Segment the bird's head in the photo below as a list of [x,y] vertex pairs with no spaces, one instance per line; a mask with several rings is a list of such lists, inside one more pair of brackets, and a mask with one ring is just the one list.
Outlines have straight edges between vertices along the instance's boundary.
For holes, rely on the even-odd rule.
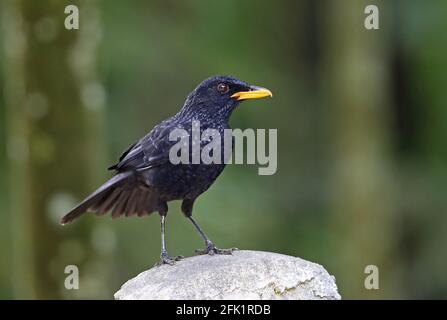
[[236,106],[242,101],[250,99],[257,99],[272,96],[272,92],[265,88],[248,84],[231,76],[214,76],[205,80],[197,86],[195,90],[191,92],[187,99],[183,108],[185,111],[197,113],[211,114],[216,115],[229,116]]

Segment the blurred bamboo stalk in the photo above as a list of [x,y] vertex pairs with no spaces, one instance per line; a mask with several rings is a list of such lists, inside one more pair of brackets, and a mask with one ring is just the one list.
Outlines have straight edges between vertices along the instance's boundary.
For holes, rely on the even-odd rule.
[[[66,294],[64,287],[64,268],[67,263],[74,263],[81,267],[90,255],[97,259],[90,241],[91,226],[85,223],[72,230],[62,230],[57,218],[78,199],[90,192],[93,181],[98,182],[99,165],[104,165],[104,150],[102,116],[105,96],[101,84],[97,81],[95,71],[95,56],[100,37],[100,29],[94,2],[90,1],[83,3],[87,9],[82,17],[80,30],[65,30],[64,25],[64,1],[4,1],[2,8],[5,56],[5,95],[7,114],[8,155],[10,162],[10,185],[12,205],[13,260],[11,270],[11,280],[16,298],[61,298]],[[79,0],[72,3],[79,5]]]
[[[342,296],[346,297],[367,298],[396,296],[390,267],[393,259],[394,241],[392,228],[395,205],[393,197],[393,180],[390,174],[389,142],[390,138],[389,119],[391,118],[388,65],[389,61],[388,32],[381,19],[381,30],[365,30],[364,25],[364,9],[370,2],[357,0],[327,1],[324,51],[326,63],[325,75],[329,91],[327,103],[330,109],[331,137],[330,143],[333,151],[334,166],[333,193],[333,210],[334,232],[340,245],[339,250],[333,257],[342,260],[338,263],[339,271],[332,270],[338,279],[344,279],[344,283],[339,283]],[[376,265],[379,269],[379,291],[367,291],[364,286],[364,280],[367,275],[363,271],[367,265]],[[385,2],[379,2],[380,13],[385,13],[387,9]]]

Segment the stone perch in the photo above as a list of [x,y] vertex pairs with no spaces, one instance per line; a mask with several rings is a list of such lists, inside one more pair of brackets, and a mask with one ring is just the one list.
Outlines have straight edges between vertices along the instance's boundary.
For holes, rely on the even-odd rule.
[[321,265],[290,256],[274,253],[255,251],[236,251],[231,255],[207,255],[191,257],[178,262],[174,266],[164,265],[152,268],[127,281],[113,297],[118,300],[167,299],[186,299],[190,300],[205,299],[292,299],[300,300],[307,299],[322,299],[337,300],[341,299],[334,279]]

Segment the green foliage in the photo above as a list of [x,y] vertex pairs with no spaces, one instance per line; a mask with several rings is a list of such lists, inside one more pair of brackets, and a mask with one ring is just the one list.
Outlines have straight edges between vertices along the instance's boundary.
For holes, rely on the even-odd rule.
[[[48,206],[62,212],[107,178],[108,173],[99,171],[115,161],[124,149],[160,121],[178,111],[188,92],[203,79],[213,74],[229,74],[273,90],[274,99],[244,104],[233,114],[232,127],[278,128],[278,172],[273,176],[258,176],[254,166],[229,166],[211,189],[197,200],[194,216],[218,246],[281,252],[321,263],[336,277],[343,298],[447,298],[446,257],[442,254],[446,236],[447,218],[445,214],[447,181],[446,120],[447,45],[445,39],[447,3],[437,1],[374,1],[380,6],[381,30],[367,32],[363,27],[365,1],[259,1],[255,3],[238,1],[194,1],[79,1],[82,16],[85,5],[100,15],[88,18],[98,22],[102,38],[93,53],[94,64],[88,66],[88,75],[78,77],[66,66],[71,46],[80,34],[62,29],[63,5],[50,1],[33,2],[32,6],[18,6],[31,31],[39,16],[57,17],[59,32],[54,43],[39,45],[30,31],[25,78],[28,88],[40,87],[51,96],[55,104],[50,119],[31,121],[25,113],[15,113],[6,98],[10,94],[7,82],[16,76],[6,73],[5,59],[0,59],[0,206],[0,298],[21,298],[35,295],[14,292],[10,273],[14,254],[34,250],[55,263],[42,263],[36,272],[37,284],[63,279],[63,264],[75,261],[81,264],[81,289],[73,294],[55,286],[35,288],[38,297],[81,298],[110,297],[120,284],[157,261],[160,241],[158,217],[121,219],[111,222],[109,216],[98,219],[89,214],[66,228],[58,227],[48,213]],[[180,211],[178,202],[173,202],[167,220],[167,238],[170,254],[191,255],[202,243]],[[14,160],[7,156],[7,142],[18,132],[14,120],[22,123],[34,157],[43,161],[44,165],[31,166],[31,176],[14,173],[15,187],[7,177]],[[33,214],[33,231],[41,241],[28,248],[12,245],[13,239],[30,228],[12,221],[19,199],[12,192],[30,197],[39,207]],[[80,107],[79,88],[91,81],[91,76],[106,89],[105,107],[97,112]],[[381,271],[381,290],[371,292],[363,288],[363,267],[376,263]],[[61,164],[44,161],[49,154],[57,154]],[[32,181],[33,195],[23,188]],[[49,203],[55,193],[60,201]],[[1,32],[0,44],[7,42]]]

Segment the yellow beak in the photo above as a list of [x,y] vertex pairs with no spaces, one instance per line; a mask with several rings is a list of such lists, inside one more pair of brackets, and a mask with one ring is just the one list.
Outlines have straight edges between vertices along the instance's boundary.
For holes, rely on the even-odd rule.
[[272,97],[273,96],[271,91],[265,88],[255,86],[251,86],[251,89],[248,91],[242,91],[235,93],[230,97],[235,98],[236,98],[236,100],[259,99],[260,98],[268,97]]

